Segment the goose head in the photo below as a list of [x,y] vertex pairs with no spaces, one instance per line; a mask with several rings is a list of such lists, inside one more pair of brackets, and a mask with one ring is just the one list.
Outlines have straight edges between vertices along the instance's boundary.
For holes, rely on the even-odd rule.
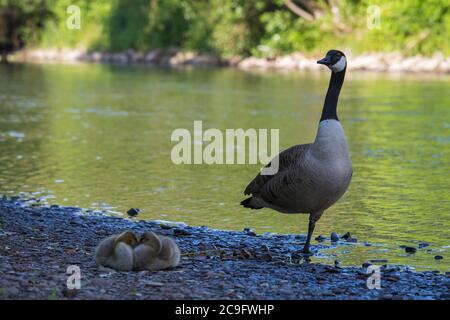
[[346,57],[345,57],[344,53],[338,50],[331,50],[329,51],[328,51],[325,57],[317,62],[319,64],[323,64],[325,65],[332,70],[333,73],[336,73],[341,72],[346,69],[347,63]]

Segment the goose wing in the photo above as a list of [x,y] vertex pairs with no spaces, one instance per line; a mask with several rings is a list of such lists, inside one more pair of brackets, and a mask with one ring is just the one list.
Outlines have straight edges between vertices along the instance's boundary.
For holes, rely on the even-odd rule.
[[[259,193],[264,190],[269,193],[275,192],[281,186],[293,179],[295,171],[293,167],[300,162],[301,162],[306,152],[312,144],[304,144],[302,145],[295,145],[283,151],[275,157],[279,157],[279,169],[277,173],[273,175],[262,175],[260,173],[249,183],[244,192],[245,195]],[[271,162],[265,166],[266,167],[271,167]],[[274,184],[274,186],[270,185]]]

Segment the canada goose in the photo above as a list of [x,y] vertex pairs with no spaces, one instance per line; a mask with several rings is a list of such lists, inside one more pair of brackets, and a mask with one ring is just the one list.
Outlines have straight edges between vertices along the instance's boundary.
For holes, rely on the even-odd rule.
[[[347,65],[346,57],[340,50],[330,50],[323,59],[316,62],[326,65],[332,72],[315,141],[310,144],[296,145],[283,151],[277,156],[279,161],[279,171],[273,175],[266,175],[258,174],[250,183],[245,190],[244,194],[253,196],[242,201],[241,205],[248,208],[259,209],[266,207],[285,213],[309,213],[308,233],[306,242],[303,249],[303,253],[309,253],[310,242],[316,223],[320,218],[324,211],[332,205],[344,194],[348,187],[352,176],[352,165],[349,156],[347,141],[342,127],[337,116],[336,110],[340,91],[343,84]],[[266,167],[272,166],[270,162]]]
[[97,264],[103,266],[123,271],[129,271],[133,269],[134,263],[133,249],[138,243],[136,235],[131,231],[126,231],[118,235],[113,235],[108,237],[102,241],[100,243],[97,247],[95,253],[95,259]]
[[176,267],[180,261],[180,250],[174,241],[168,237],[155,234],[155,233],[147,231],[143,235],[134,251],[135,269],[138,270],[147,270],[154,271]]

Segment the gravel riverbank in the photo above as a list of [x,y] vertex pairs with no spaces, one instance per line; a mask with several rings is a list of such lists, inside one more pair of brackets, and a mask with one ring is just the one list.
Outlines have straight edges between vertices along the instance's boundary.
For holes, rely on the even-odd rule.
[[[131,220],[73,208],[54,206],[48,207],[32,206],[18,200],[4,197],[0,202],[0,299],[450,299],[450,274],[427,272],[415,272],[399,266],[381,266],[381,290],[369,290],[366,286],[366,269],[361,267],[343,268],[311,263],[295,252],[305,239],[305,235],[257,235],[250,231],[222,231],[165,222]],[[103,237],[129,228],[139,233],[150,230],[172,237],[179,245],[183,255],[181,265],[173,270],[154,272],[118,272],[95,265],[93,254],[96,246]],[[66,270],[69,265],[78,265],[81,271],[81,290],[68,290],[66,286],[67,277]],[[313,251],[327,246],[325,242],[320,244],[314,243]]]
[[[226,59],[210,54],[200,54],[192,52],[186,52],[175,48],[165,50],[157,49],[146,52],[139,52],[132,50],[127,50],[123,52],[101,52],[71,49],[38,49],[21,51],[15,55],[16,60],[36,62],[56,62],[71,63],[80,61],[87,62],[122,64],[137,64],[174,67],[187,66],[213,67],[228,66],[246,70],[252,69],[294,71],[299,70],[320,70],[321,66],[316,63],[316,59],[301,53],[295,53],[266,58],[248,57],[244,58],[238,56]],[[370,53],[358,55],[352,55],[350,51],[344,49],[349,59],[348,70],[401,73],[435,73],[446,74],[450,73],[450,57],[437,53],[429,57],[417,55],[413,56],[405,56],[399,52],[383,53]]]

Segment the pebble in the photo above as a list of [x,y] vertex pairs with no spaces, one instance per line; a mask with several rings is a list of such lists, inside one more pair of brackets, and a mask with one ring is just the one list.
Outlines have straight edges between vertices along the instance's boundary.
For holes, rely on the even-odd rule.
[[351,234],[348,232],[346,232],[341,238],[346,240],[347,239],[351,238]]
[[18,296],[20,292],[18,288],[13,286],[9,287],[7,289],[8,294],[10,297],[14,297]]
[[145,286],[156,287],[160,287],[164,286],[164,283],[160,282],[149,281],[145,281],[144,284]]
[[128,215],[132,217],[134,217],[138,215],[140,211],[140,209],[136,208],[130,208],[127,212]]
[[379,296],[379,300],[393,300],[393,295],[388,293],[387,294],[383,294]]
[[320,235],[316,237],[315,240],[320,243],[326,240],[326,237],[325,237],[321,235]]
[[187,231],[183,229],[177,228],[173,230],[173,234],[176,236],[188,236],[192,234]]
[[[289,259],[290,253],[298,249],[305,236],[297,237],[290,235],[275,235],[269,238],[251,237],[240,231],[231,232],[170,224],[172,231],[159,231],[167,235],[190,233],[190,237],[178,237],[176,241],[183,253],[190,253],[195,255],[183,255],[181,266],[171,270],[155,272],[123,272],[97,268],[92,255],[99,240],[105,236],[128,228],[138,232],[150,229],[157,229],[158,224],[104,216],[100,213],[87,216],[81,221],[78,214],[63,207],[51,211],[47,207],[32,210],[28,213],[16,205],[7,202],[0,204],[0,220],[4,221],[4,232],[13,232],[9,239],[0,236],[0,275],[0,288],[6,288],[0,294],[0,298],[46,299],[50,298],[101,299],[130,299],[130,292],[136,292],[134,296],[149,299],[234,299],[239,297],[243,299],[362,299],[396,299],[400,297],[407,299],[448,299],[448,275],[403,270],[382,269],[384,282],[383,288],[388,287],[390,292],[366,289],[365,284],[368,276],[365,268],[371,264],[367,261],[362,267],[340,267],[340,261],[334,258],[329,266],[317,262],[309,263],[304,255],[295,256],[300,264],[294,264]],[[70,292],[64,288],[67,277],[65,270],[69,264],[80,265],[82,272],[82,290]],[[312,247],[317,258],[334,256],[323,249],[330,248],[330,244],[316,244]],[[195,253],[204,250],[212,250],[204,260],[196,260]],[[40,212],[46,217],[41,220],[29,218],[33,210]],[[79,224],[70,225],[71,220],[86,224],[81,228]],[[379,251],[375,256],[384,256],[384,251]],[[388,262],[381,259],[373,261]],[[233,256],[233,250],[239,254]],[[7,291],[12,286],[12,292]]]
[[389,261],[386,259],[371,259],[370,262],[373,263],[386,263]]
[[72,299],[76,297],[80,290],[74,289],[68,289],[67,287],[63,287],[63,289],[61,291],[62,295],[67,298],[70,299]]
[[330,236],[330,238],[332,242],[336,242],[339,241],[340,237],[339,236],[336,232],[332,232]]
[[397,282],[401,279],[399,277],[391,275],[392,276],[388,276],[384,277],[385,280],[393,282]]
[[10,263],[4,262],[5,263],[0,263],[0,269],[1,271],[10,270],[12,269],[12,265]]
[[444,257],[440,255],[436,255],[434,258],[434,259],[439,260],[445,259],[444,258]]
[[404,248],[406,253],[416,253],[417,249],[415,247],[411,247],[407,246]]

